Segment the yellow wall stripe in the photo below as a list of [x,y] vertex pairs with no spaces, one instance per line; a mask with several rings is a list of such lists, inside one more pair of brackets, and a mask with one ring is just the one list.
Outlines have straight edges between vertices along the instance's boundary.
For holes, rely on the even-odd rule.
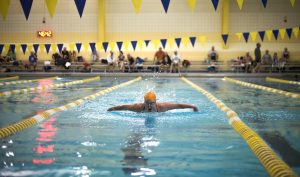
[[17,84],[28,83],[37,82],[43,80],[53,80],[58,78],[57,75],[56,77],[52,77],[39,79],[29,80],[25,80],[13,81],[0,83],[0,86],[7,85],[12,85]]
[[248,87],[262,90],[274,93],[280,94],[293,98],[300,98],[300,94],[291,92],[289,92],[277,89],[272,88],[250,83],[241,81],[226,77],[224,77],[224,80],[229,82],[244,86]]
[[0,77],[0,81],[9,80],[14,80],[19,79],[19,76],[12,76],[14,77],[1,78]]
[[118,85],[100,91],[92,95],[87,96],[81,99],[79,99],[73,102],[66,104],[62,106],[50,109],[42,112],[32,117],[28,118],[16,123],[9,125],[6,127],[0,129],[0,138],[4,138],[21,131],[27,128],[43,121],[48,118],[52,115],[60,111],[67,110],[73,107],[75,107],[87,100],[90,100],[96,98],[96,97],[104,95],[119,88],[127,86],[131,84],[140,80],[141,80],[141,76],[137,78]]
[[280,79],[270,77],[266,77],[266,81],[273,82],[277,82],[281,83],[290,84],[300,85],[300,82],[294,81],[292,81]]
[[290,176],[290,177],[294,176],[296,177],[297,175],[285,162],[280,159],[277,155],[267,144],[258,134],[249,127],[239,118],[238,114],[225,105],[222,101],[218,99],[210,93],[192,82],[187,79],[183,77],[181,79],[195,89],[207,97],[211,101],[221,110],[226,113],[228,121],[233,128],[237,133],[241,135],[253,152],[268,172],[270,176],[275,177]]
[[27,93],[31,91],[42,90],[50,89],[52,88],[66,86],[70,85],[79,84],[90,82],[98,80],[100,80],[100,77],[98,76],[96,77],[90,78],[88,79],[73,81],[65,83],[56,84],[52,84],[48,85],[35,87],[22,89],[18,90],[14,90],[10,91],[0,92],[0,97],[3,96],[8,96],[12,94]]

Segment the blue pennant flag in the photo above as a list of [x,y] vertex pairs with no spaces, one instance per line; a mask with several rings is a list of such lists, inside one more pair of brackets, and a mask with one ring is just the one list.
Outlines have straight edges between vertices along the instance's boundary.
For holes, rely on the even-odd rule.
[[106,53],[109,43],[107,42],[103,42],[102,45]]
[[264,8],[266,8],[268,0],[262,0],[262,1]]
[[28,44],[21,44],[21,46],[23,54],[25,54],[26,53],[27,45]]
[[123,43],[124,42],[120,41],[115,43],[117,44],[119,51],[123,50],[122,49]]
[[0,44],[0,53],[1,55],[4,47],[4,45],[2,44]]
[[33,44],[33,47],[36,54],[38,52],[39,44]]
[[193,47],[195,46],[196,38],[197,37],[191,37],[189,38],[191,43]]
[[289,39],[291,39],[292,33],[292,28],[287,28],[286,30],[287,36],[288,34]]
[[274,30],[272,31],[274,36],[277,41],[278,38],[279,30]]
[[259,31],[258,33],[261,39],[261,41],[264,41],[265,31]]
[[95,43],[89,43],[91,51],[94,51],[96,49],[95,45],[97,44]]
[[150,42],[150,40],[144,40],[145,42],[146,47],[148,47],[148,46]]
[[57,44],[57,46],[59,50],[60,54],[62,52],[63,44]]
[[20,0],[21,5],[25,16],[26,18],[26,20],[28,20],[32,5],[33,1],[34,0]]
[[181,38],[175,38],[175,42],[176,42],[178,48],[180,48],[181,40]]
[[82,43],[77,43],[75,44],[78,52],[79,54],[81,50]]
[[218,5],[219,1],[220,0],[211,0],[215,10],[217,10]]
[[47,53],[48,54],[50,50],[51,44],[45,44],[45,48]]
[[169,6],[170,0],[161,0],[162,3],[165,11],[165,13],[167,13]]
[[245,32],[244,34],[243,32],[243,36],[247,44],[249,37],[249,32]]
[[162,39],[160,40],[163,47],[165,49],[167,41],[167,39]]
[[228,38],[228,34],[222,34],[222,38],[226,46]]
[[137,43],[137,41],[131,41],[132,46],[134,50],[135,51]]
[[83,13],[86,1],[87,0],[74,0],[79,14],[80,16],[81,19]]
[[15,51],[15,44],[10,44],[10,48],[14,53]]

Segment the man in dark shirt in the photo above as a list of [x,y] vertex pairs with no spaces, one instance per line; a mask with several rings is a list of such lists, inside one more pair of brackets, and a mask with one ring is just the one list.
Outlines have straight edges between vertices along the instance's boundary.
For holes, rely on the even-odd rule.
[[261,52],[260,47],[261,49],[261,44],[259,43],[257,43],[254,53],[255,53],[254,69],[254,72],[259,72],[261,63]]

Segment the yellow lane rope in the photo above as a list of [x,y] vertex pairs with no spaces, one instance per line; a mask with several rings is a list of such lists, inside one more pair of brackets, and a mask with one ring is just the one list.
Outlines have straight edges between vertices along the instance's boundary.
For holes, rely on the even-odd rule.
[[272,88],[250,83],[241,81],[234,79],[226,77],[224,77],[224,80],[229,82],[244,86],[248,87],[262,90],[270,92],[284,95],[289,97],[296,98],[300,98],[300,94],[291,92],[289,92],[277,89]]
[[266,77],[266,81],[273,82],[277,82],[281,83],[290,84],[300,85],[300,82],[294,81],[292,81],[280,79],[270,77]]
[[96,77],[90,78],[88,79],[72,81],[71,82],[56,84],[52,84],[41,86],[34,87],[30,88],[21,89],[17,90],[6,91],[4,92],[0,92],[0,97],[3,96],[8,96],[12,94],[25,94],[31,92],[29,91],[44,90],[51,89],[53,88],[67,86],[76,84],[80,84],[94,81],[99,80],[100,80],[100,77],[98,76]]
[[207,97],[211,101],[221,110],[226,113],[229,123],[238,134],[241,135],[248,145],[265,168],[271,177],[282,177],[287,176],[292,177],[296,177],[297,175],[285,162],[280,159],[277,155],[267,144],[258,134],[249,127],[239,118],[238,114],[225,105],[225,104],[210,93],[192,82],[187,79],[183,77],[181,79],[195,89]]
[[9,125],[6,127],[0,129],[0,138],[4,138],[21,131],[25,129],[43,121],[47,119],[52,115],[60,111],[64,111],[77,106],[84,102],[84,101],[93,99],[99,96],[105,95],[105,94],[117,89],[123,87],[127,86],[137,81],[141,80],[141,76],[137,78],[118,85],[102,90],[96,93],[77,100],[59,107],[53,108],[42,112],[32,117],[23,120],[13,124]]
[[44,78],[40,79],[26,80],[12,81],[8,82],[4,82],[0,83],[0,86],[7,85],[12,85],[17,84],[28,83],[37,82],[43,80],[53,80],[59,78],[56,76],[54,77]]
[[1,78],[0,77],[0,81],[9,80],[14,80],[19,79],[19,76],[12,76],[14,77]]

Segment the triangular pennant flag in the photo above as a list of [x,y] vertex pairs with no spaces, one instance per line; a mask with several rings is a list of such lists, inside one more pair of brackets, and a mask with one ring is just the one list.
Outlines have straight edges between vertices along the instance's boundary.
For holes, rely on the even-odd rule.
[[139,40],[137,44],[140,51],[141,49],[142,51],[143,45],[143,41],[141,40]]
[[272,30],[269,30],[265,31],[267,38],[269,41],[272,39]]
[[225,45],[227,44],[228,36],[228,34],[222,34],[222,38]]
[[158,48],[160,41],[158,40],[154,40],[152,41],[155,48]]
[[287,28],[286,30],[287,36],[288,34],[289,39],[291,39],[292,33],[292,28]]
[[25,44],[21,44],[21,46],[23,54],[25,54],[26,53],[27,45]]
[[252,41],[256,41],[257,37],[257,32],[250,32],[250,36],[252,40]]
[[78,43],[74,44],[76,45],[77,52],[80,53],[81,49],[82,43]]
[[96,49],[99,51],[103,49],[102,42],[97,42],[96,45]]
[[97,44],[95,43],[89,43],[91,51],[94,51],[96,49],[95,45]]
[[1,55],[4,47],[4,45],[2,44],[0,44],[0,53]]
[[172,48],[174,44],[175,43],[174,38],[168,38],[168,43],[170,48]]
[[109,44],[108,42],[103,42],[102,45],[105,52],[106,52]]
[[258,33],[261,39],[261,41],[264,41],[265,31],[259,31]]
[[70,43],[69,45],[70,51],[74,51],[75,48],[75,44],[74,43]]
[[162,3],[165,11],[165,13],[167,13],[169,6],[170,0],[161,0]]
[[189,42],[189,38],[187,37],[183,37],[182,39],[182,43],[183,43],[185,47],[187,47]]
[[277,41],[278,38],[279,30],[276,29],[272,31],[274,36]]
[[62,52],[63,44],[57,44],[57,46],[60,54]]
[[32,51],[33,47],[32,44],[27,44],[27,46],[28,50],[27,50],[29,53],[33,51],[33,49]]
[[295,0],[290,0],[292,6],[293,8],[295,4]]
[[243,35],[244,38],[247,44],[248,41],[249,35],[249,32],[244,32]]
[[115,48],[116,43],[114,42],[109,42],[109,47],[111,51],[112,49],[112,52]]
[[41,49],[40,52],[46,51],[42,49],[45,49],[45,44],[39,44],[39,48]]
[[125,41],[124,44],[125,51],[126,50],[128,50],[130,43],[129,41]]
[[9,48],[10,48],[10,44],[5,44],[4,47],[6,52],[8,52]]
[[245,0],[237,0],[237,3],[240,10],[242,10],[243,5],[244,1]]
[[146,46],[147,48],[150,42],[150,40],[144,40]]
[[132,45],[134,52],[136,49],[137,41],[131,41],[131,45]]
[[51,44],[52,51],[56,53],[57,51],[57,45],[53,44],[52,46]]
[[240,40],[241,40],[243,33],[236,33],[237,38]]
[[188,4],[192,11],[194,11],[196,4],[196,0],[188,0]]
[[81,19],[83,13],[86,1],[87,0],[74,0],[79,14],[80,16]]
[[86,52],[89,51],[90,46],[89,43],[83,43],[83,47]]
[[46,2],[47,7],[50,15],[52,18],[54,16],[55,8],[56,8],[57,0],[45,0]]
[[165,49],[167,41],[167,39],[162,39],[160,40],[163,47]]
[[120,52],[122,49],[123,42],[121,41],[117,42],[116,41],[117,46]]
[[179,38],[175,38],[175,42],[176,42],[178,48],[180,48],[181,40],[183,39]]
[[199,36],[199,40],[201,45],[204,46],[205,46],[206,40],[206,36]]
[[12,51],[15,52],[15,44],[10,44],[10,46],[9,46]]
[[195,46],[196,38],[197,37],[191,37],[189,38],[192,46],[194,47]]
[[10,3],[10,0],[1,0],[0,3],[0,11],[4,21],[6,18]]
[[132,2],[134,6],[136,13],[139,13],[142,2],[142,0],[132,0]]
[[263,3],[264,8],[266,8],[268,0],[262,0],[262,5]]
[[299,27],[294,27],[293,29],[293,33],[296,39],[297,38],[298,38],[299,31]]
[[33,46],[35,53],[37,53],[39,48],[39,44],[33,44]]
[[279,33],[282,40],[283,39],[285,38],[286,29],[279,29]]
[[26,18],[26,20],[28,20],[32,5],[33,1],[34,0],[20,0],[21,5],[25,16]]
[[220,0],[211,0],[215,10],[217,10],[218,5],[219,1]]
[[51,44],[45,44],[46,53],[48,54],[50,50],[51,46]]
[[16,53],[19,53],[21,49],[21,45],[20,44],[16,44]]

